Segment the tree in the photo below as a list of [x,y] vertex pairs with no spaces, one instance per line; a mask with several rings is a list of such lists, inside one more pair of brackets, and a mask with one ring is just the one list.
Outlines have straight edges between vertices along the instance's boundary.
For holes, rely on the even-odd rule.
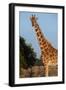
[[25,68],[32,67],[35,63],[37,59],[36,56],[36,52],[35,54],[34,50],[30,44],[29,45],[27,44],[26,43],[25,39],[22,37],[20,37],[20,63],[21,67]]
[[42,60],[41,60],[37,58],[35,64],[35,65],[39,66],[43,66]]

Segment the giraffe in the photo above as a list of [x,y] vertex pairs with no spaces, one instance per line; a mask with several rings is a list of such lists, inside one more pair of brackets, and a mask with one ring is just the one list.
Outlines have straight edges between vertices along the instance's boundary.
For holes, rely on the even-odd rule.
[[38,42],[40,47],[41,53],[41,59],[43,63],[44,67],[44,72],[45,76],[48,76],[48,66],[51,65],[57,65],[58,61],[57,59],[58,57],[58,50],[54,48],[51,44],[45,37],[42,32],[40,27],[37,21],[37,17],[36,19],[35,15],[32,15],[30,18],[32,25],[33,29],[34,28]]

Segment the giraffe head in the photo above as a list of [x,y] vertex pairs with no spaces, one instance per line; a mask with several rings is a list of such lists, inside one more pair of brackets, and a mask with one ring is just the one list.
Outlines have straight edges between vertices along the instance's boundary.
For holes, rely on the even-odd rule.
[[37,17],[34,16],[36,15],[32,15],[30,18],[31,22],[32,22],[32,26],[34,26],[36,22],[37,18]]

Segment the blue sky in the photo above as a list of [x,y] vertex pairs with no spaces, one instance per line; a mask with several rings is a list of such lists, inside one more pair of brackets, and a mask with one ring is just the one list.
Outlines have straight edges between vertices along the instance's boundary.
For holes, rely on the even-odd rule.
[[35,53],[36,51],[37,57],[40,57],[40,50],[38,42],[36,36],[34,29],[33,30],[32,25],[30,19],[30,18],[32,14],[37,16],[35,17],[38,17],[38,20],[37,21],[43,33],[46,38],[53,46],[53,47],[58,48],[58,17],[57,13],[42,13],[36,12],[38,13],[34,12],[36,13],[32,12],[34,13],[30,12],[24,12],[20,11],[19,14],[19,35],[23,37],[26,41],[26,43],[31,44],[34,49]]

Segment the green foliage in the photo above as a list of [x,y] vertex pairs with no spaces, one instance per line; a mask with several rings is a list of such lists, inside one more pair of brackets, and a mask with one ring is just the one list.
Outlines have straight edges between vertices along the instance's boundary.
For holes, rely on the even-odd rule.
[[35,64],[35,65],[40,66],[44,65],[43,64],[41,60],[37,58]]
[[26,60],[23,53],[20,52],[20,67],[27,68],[27,65]]
[[26,68],[31,67],[34,65],[37,59],[36,57],[36,53],[34,52],[34,48],[33,50],[31,43],[30,45],[26,44],[25,40],[23,39],[25,38],[20,37],[20,67]]

